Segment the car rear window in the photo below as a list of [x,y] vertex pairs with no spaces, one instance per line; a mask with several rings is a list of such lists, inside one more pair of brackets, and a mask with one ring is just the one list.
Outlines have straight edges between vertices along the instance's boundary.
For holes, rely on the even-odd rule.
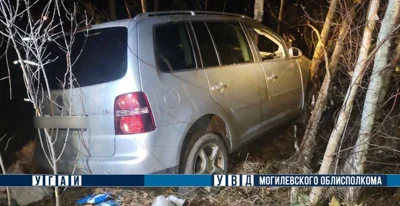
[[[72,72],[77,81],[75,86],[79,85],[81,87],[93,85],[112,81],[121,78],[125,75],[127,68],[127,28],[123,27],[114,27],[110,28],[107,28],[91,30],[79,33],[75,35],[71,52]],[[62,88],[60,82],[64,82],[65,75],[67,70],[66,55],[65,49],[61,47],[65,45],[63,37],[47,44],[45,52],[46,59],[50,61],[45,67],[51,89]]]

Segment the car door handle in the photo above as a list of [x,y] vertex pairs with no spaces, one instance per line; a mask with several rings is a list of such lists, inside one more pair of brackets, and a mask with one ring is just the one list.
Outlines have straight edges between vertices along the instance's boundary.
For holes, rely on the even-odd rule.
[[223,92],[224,90],[227,86],[228,85],[226,85],[221,82],[218,83],[218,84],[211,87],[212,92],[213,91],[217,90],[215,91]]
[[272,75],[267,77],[267,81],[274,81],[279,77],[273,74]]
[[214,90],[219,90],[224,89],[228,86],[224,85],[214,85],[216,86],[212,86],[211,89]]

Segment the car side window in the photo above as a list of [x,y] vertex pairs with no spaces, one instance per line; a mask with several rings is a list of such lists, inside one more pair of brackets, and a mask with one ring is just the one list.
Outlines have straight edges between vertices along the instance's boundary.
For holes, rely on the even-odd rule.
[[199,47],[202,60],[203,64],[203,67],[207,67],[218,66],[219,64],[217,54],[208,30],[206,25],[205,22],[192,22],[192,24],[196,37]]
[[284,58],[285,56],[284,50],[283,46],[266,31],[265,29],[248,26],[247,27],[249,32],[252,39],[258,50],[263,61],[271,59],[277,59]]
[[207,22],[208,27],[215,44],[217,50],[219,55],[220,59],[222,65],[228,65],[249,62],[254,62],[253,58],[248,42],[240,24],[237,22]]
[[166,72],[179,71],[187,69],[192,69],[196,68],[196,62],[194,58],[192,45],[189,37],[187,28],[185,23],[173,23],[169,24],[159,25],[155,27],[155,51],[157,67],[162,71]]

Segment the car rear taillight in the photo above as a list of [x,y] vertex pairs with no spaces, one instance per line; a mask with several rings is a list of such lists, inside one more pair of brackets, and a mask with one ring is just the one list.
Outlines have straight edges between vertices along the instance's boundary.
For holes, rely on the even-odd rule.
[[148,100],[144,92],[134,92],[132,93],[124,94],[116,97],[114,104],[114,119],[115,133],[116,135],[131,134],[145,133],[146,132],[152,131],[156,128],[153,117]]

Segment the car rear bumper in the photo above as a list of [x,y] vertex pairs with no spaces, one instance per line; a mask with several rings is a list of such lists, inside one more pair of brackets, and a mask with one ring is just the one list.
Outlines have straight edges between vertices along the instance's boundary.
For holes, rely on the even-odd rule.
[[[162,173],[175,173],[179,162],[179,156],[181,147],[188,125],[184,123],[177,124],[160,127],[153,131],[148,133],[131,135],[118,135],[115,139],[115,155],[108,157],[98,157],[79,155],[81,156],[69,156],[63,155],[57,163],[57,169],[59,173],[78,174],[139,174]],[[36,155],[39,167],[48,170],[52,170],[45,156],[41,153]],[[96,137],[91,135],[90,141],[95,141]],[[91,150],[97,148],[89,148]]]

